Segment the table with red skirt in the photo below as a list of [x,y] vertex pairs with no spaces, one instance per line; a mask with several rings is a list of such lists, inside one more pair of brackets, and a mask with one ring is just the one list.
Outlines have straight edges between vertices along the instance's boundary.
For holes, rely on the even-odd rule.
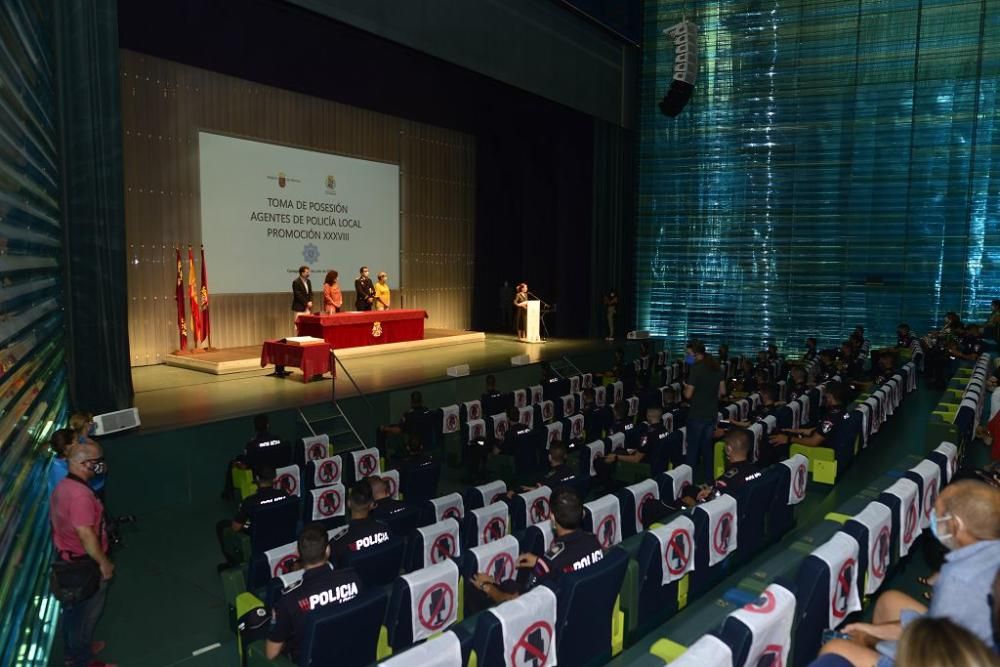
[[261,367],[266,367],[269,363],[279,367],[297,367],[303,371],[303,382],[308,382],[315,376],[331,372],[331,347],[328,343],[320,342],[301,345],[283,342],[279,340],[266,340],[263,344],[261,354]]
[[426,311],[414,309],[376,311],[356,311],[333,314],[309,315],[300,315],[296,321],[297,332],[299,336],[311,336],[325,340],[336,350],[346,348],[420,340],[424,338],[424,321],[427,316]]

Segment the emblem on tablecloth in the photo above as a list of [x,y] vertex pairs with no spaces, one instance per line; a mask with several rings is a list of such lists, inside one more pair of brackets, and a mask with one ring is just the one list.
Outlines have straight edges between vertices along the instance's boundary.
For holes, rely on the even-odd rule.
[[371,334],[374,337],[381,337],[382,333],[382,326],[380,321],[374,322],[372,327]]

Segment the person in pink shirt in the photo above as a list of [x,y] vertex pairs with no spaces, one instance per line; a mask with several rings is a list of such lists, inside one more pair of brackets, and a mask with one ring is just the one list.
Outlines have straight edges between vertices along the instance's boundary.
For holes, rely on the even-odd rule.
[[341,312],[343,301],[343,296],[339,285],[338,272],[333,269],[327,272],[323,287],[324,299],[324,303],[323,310],[324,314],[332,314]]
[[64,605],[61,610],[66,663],[75,667],[107,667],[108,663],[95,660],[93,655],[103,647],[103,642],[93,642],[93,633],[104,606],[108,583],[114,575],[114,565],[108,556],[108,542],[103,506],[88,484],[96,476],[106,473],[106,465],[101,447],[90,439],[71,447],[67,453],[68,475],[56,485],[50,500],[50,520],[56,557],[64,562],[89,558],[96,562],[101,574],[101,585],[91,597],[76,603]]

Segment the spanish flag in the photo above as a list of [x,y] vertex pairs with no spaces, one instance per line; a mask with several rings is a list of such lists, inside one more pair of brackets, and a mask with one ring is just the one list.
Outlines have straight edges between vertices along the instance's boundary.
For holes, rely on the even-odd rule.
[[194,330],[195,348],[202,339],[201,330],[201,322],[196,275],[193,254],[193,249],[189,245],[189,265],[188,286],[191,314],[191,318]]

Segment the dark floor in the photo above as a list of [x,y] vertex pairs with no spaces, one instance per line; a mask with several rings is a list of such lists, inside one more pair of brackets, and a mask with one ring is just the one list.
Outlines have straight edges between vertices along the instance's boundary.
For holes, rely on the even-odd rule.
[[[106,658],[124,666],[165,667],[173,665],[206,665],[238,667],[234,638],[229,631],[221,587],[214,567],[220,558],[213,531],[215,521],[232,513],[232,504],[215,500],[143,514],[135,527],[125,527],[125,548],[115,554],[116,576],[98,632],[99,638],[107,641]],[[924,423],[940,392],[921,388],[906,399],[901,412],[877,435],[877,447],[868,448],[835,488],[812,486],[806,501],[800,506],[797,532],[807,529],[910,455],[924,455]],[[721,585],[623,653],[613,664],[625,664],[645,653],[654,639],[673,633],[703,632],[709,628],[693,628],[701,611],[753,569],[796,539],[795,533],[729,577]],[[905,572],[888,584],[920,594],[915,579],[926,572],[918,554]],[[49,664],[58,666],[62,661],[62,650],[57,641]],[[450,478],[445,485],[452,486],[458,482]],[[194,655],[199,651],[218,645],[213,649]]]

